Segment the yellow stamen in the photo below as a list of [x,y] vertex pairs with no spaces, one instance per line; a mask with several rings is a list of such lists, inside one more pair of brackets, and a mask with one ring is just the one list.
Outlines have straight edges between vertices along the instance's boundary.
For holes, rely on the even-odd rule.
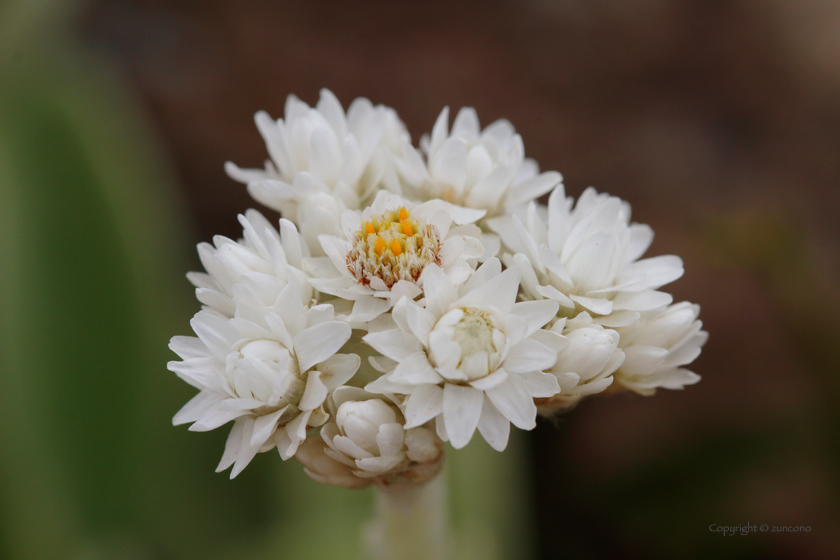
[[411,225],[407,219],[401,219],[400,223],[401,223],[403,231],[406,236],[410,237],[413,235],[413,231]]
[[407,210],[403,207],[402,206],[399,210],[399,219],[401,222],[408,219],[408,214]]
[[384,239],[380,236],[377,236],[375,243],[375,250],[378,255],[381,256],[385,248],[386,243]]
[[367,234],[371,234],[375,233],[375,231],[374,226],[370,223],[372,222],[366,222],[365,225],[365,230]]
[[400,244],[398,240],[397,239],[393,239],[391,245],[391,249],[394,255],[394,256],[398,256],[402,253],[402,249]]

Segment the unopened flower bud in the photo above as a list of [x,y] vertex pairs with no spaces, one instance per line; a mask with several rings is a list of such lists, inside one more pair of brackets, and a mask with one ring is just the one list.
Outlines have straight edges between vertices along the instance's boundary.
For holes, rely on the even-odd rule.
[[396,423],[396,414],[392,407],[377,398],[364,401],[351,401],[342,403],[339,407],[336,416],[336,422],[340,430],[357,445],[375,456],[381,455],[377,441],[381,425]]

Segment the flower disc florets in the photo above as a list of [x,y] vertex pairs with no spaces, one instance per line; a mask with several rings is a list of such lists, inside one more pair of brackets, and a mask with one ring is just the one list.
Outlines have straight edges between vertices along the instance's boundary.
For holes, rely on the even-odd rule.
[[341,236],[320,235],[319,240],[326,256],[305,259],[310,284],[319,291],[353,302],[352,313],[345,319],[361,327],[387,311],[403,297],[414,299],[422,293],[423,271],[432,265],[438,265],[454,283],[460,284],[468,278],[484,250],[480,240],[482,233],[473,223],[484,215],[484,211],[456,207],[439,200],[417,204],[386,191],[380,191],[370,206],[360,213],[347,209],[341,217]]
[[360,229],[356,233],[352,249],[346,254],[347,268],[359,283],[369,286],[373,278],[380,278],[389,289],[399,280],[417,281],[426,265],[433,263],[439,265],[441,244],[436,229],[415,216],[404,207],[388,211],[367,221],[361,221]]
[[[451,310],[438,321],[432,331],[440,333],[457,343],[461,349],[461,356],[457,368],[471,381],[481,378],[496,370],[506,354],[507,348],[503,320],[494,309],[487,308],[465,307]],[[445,363],[439,363],[432,357],[433,366],[441,366]]]

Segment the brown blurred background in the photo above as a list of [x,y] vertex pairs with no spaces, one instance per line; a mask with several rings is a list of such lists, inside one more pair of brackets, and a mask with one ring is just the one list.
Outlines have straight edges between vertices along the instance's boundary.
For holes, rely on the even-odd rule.
[[[562,171],[568,194],[578,195],[588,184],[632,202],[635,219],[652,225],[658,235],[650,254],[678,253],[685,259],[686,276],[672,287],[676,298],[700,303],[710,342],[694,367],[704,381],[682,392],[661,391],[654,399],[626,395],[589,401],[554,427],[544,422],[531,438],[541,558],[668,558],[709,548],[707,557],[828,558],[840,551],[837,499],[840,458],[838,276],[840,195],[840,4],[829,1],[590,0],[462,2],[195,2],[170,0],[95,3],[81,28],[87,40],[128,71],[174,161],[202,241],[218,233],[238,235],[233,213],[254,205],[243,188],[224,175],[222,161],[259,167],[267,155],[251,116],[261,108],[280,118],[287,93],[314,104],[321,86],[330,88],[345,105],[359,95],[395,108],[416,140],[431,127],[441,107],[475,106],[484,125],[503,117],[513,122],[540,167]],[[811,525],[811,534],[725,537],[709,535],[709,524]]]
[[[242,186],[225,176],[223,162],[260,167],[267,154],[252,119],[258,109],[281,118],[286,95],[293,93],[313,105],[321,87],[330,88],[346,106],[358,95],[395,108],[416,141],[429,130],[442,107],[475,106],[483,125],[504,116],[523,136],[527,155],[564,175],[567,194],[577,196],[589,185],[631,201],[635,220],[650,224],[657,234],[650,255],[676,253],[685,260],[686,275],[670,287],[676,299],[697,302],[710,340],[693,368],[703,381],[683,391],[660,391],[653,399],[628,394],[589,400],[554,424],[543,421],[529,437],[530,491],[537,513],[521,514],[535,520],[537,558],[624,559],[659,558],[828,559],[840,557],[840,188],[840,3],[830,0],[768,1],[678,0],[542,0],[466,2],[370,2],[116,0],[92,2],[76,13],[73,36],[133,90],[172,169],[195,228],[172,254],[187,255],[192,244],[218,234],[239,237],[235,214],[255,205]],[[810,526],[809,533],[722,536],[709,525]],[[198,267],[196,257],[177,263],[184,271]],[[271,513],[249,512],[256,524]],[[171,550],[150,557],[179,558]]]

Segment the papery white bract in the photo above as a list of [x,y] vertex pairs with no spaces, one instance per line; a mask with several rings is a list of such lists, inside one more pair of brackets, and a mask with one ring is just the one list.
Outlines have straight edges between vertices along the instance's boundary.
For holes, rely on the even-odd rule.
[[404,483],[417,483],[426,481],[438,474],[444,454],[443,443],[432,430],[422,427],[406,428],[403,412],[397,400],[381,395],[374,395],[354,387],[339,387],[328,400],[332,420],[321,428],[322,441],[312,438],[295,457],[306,466],[305,471],[314,480],[339,486],[358,488],[373,483],[389,485]]
[[291,283],[296,287],[304,304],[309,304],[315,294],[301,269],[303,258],[310,256],[308,248],[291,222],[284,219],[280,220],[281,235],[257,210],[249,210],[238,218],[243,227],[243,239],[237,242],[221,236],[215,236],[213,245],[202,243],[198,245],[198,253],[206,272],[191,272],[186,276],[196,287],[196,298],[209,309],[228,317],[233,317],[235,310],[233,287],[238,284],[249,286],[266,305],[272,304],[284,288]]
[[[562,176],[556,171],[540,173],[535,160],[524,158],[524,147],[521,137],[508,120],[500,119],[481,130],[475,109],[468,107],[462,108],[456,117],[451,132],[448,131],[449,111],[447,106],[439,115],[430,137],[425,135],[421,141],[425,157],[408,145],[399,161],[399,169],[406,185],[402,192],[407,196],[421,200],[440,199],[461,206],[485,210],[488,218],[509,212],[520,205],[540,197],[562,181]],[[493,233],[485,237],[485,258],[495,255],[499,248],[498,238]]]
[[348,323],[335,320],[332,306],[324,304],[308,307],[301,301],[301,288],[291,281],[276,294],[276,282],[269,280],[262,283],[259,276],[254,282],[243,281],[230,287],[234,308],[233,319],[211,309],[198,312],[191,324],[198,337],[173,337],[170,346],[184,361],[168,363],[168,368],[201,391],[172,419],[175,424],[192,422],[191,431],[208,431],[235,419],[219,469],[223,470],[233,464],[232,477],[236,476],[250,461],[257,452],[266,451],[276,446],[284,460],[293,456],[298,446],[306,437],[307,426],[319,426],[328,419],[323,403],[330,392],[348,380],[359,367],[359,356],[335,354],[350,337],[351,332]]
[[360,213],[350,210],[345,211],[341,221],[342,233],[341,237],[322,235],[319,239],[327,257],[313,257],[305,261],[312,285],[321,292],[354,301],[353,311],[347,320],[353,323],[366,323],[387,311],[402,297],[413,299],[421,294],[422,274],[428,265],[438,265],[455,284],[465,282],[483,251],[479,238],[482,234],[477,227],[468,225],[483,216],[483,211],[459,208],[438,200],[415,204],[387,191],[381,191],[371,206]]
[[449,109],[445,108],[438,117],[430,137],[424,137],[422,143],[426,158],[425,162],[416,152],[407,156],[400,169],[410,187],[407,191],[422,200],[439,199],[466,207],[486,210],[488,216],[494,216],[537,198],[549,191],[563,179],[558,172],[551,171],[540,174],[535,160],[524,158],[524,146],[521,138],[509,121],[501,119],[481,130],[476,112],[472,107],[461,108],[449,133],[448,129]]
[[[237,241],[218,236],[198,248],[206,272],[188,274],[203,308],[191,322],[197,337],[173,337],[170,347],[183,359],[168,367],[201,391],[172,420],[203,432],[234,421],[219,468],[237,476],[258,452],[277,448],[283,460],[296,456],[312,480],[343,487],[416,485],[435,477],[442,465],[445,440],[458,450],[468,444],[477,429],[494,450],[506,449],[511,423],[524,430],[534,429],[537,415],[569,410],[584,397],[627,390],[646,395],[695,383],[700,377],[683,367],[695,360],[708,336],[698,319],[699,307],[687,302],[672,305],[672,297],[658,289],[683,275],[682,261],[673,255],[642,259],[654,236],[650,226],[631,223],[628,202],[587,188],[576,202],[566,195],[559,172],[540,172],[536,162],[525,157],[522,139],[507,120],[498,120],[482,130],[474,109],[462,108],[449,131],[449,111],[445,108],[417,149],[394,111],[359,98],[345,111],[332,93],[325,89],[314,108],[289,95],[282,120],[260,112],[255,118],[271,158],[262,169],[241,169],[228,161],[226,169],[258,201],[282,213],[278,231],[255,209],[239,217],[244,236]],[[546,207],[536,199],[551,191]]]
[[644,314],[641,321],[629,327],[617,329],[620,334],[620,346],[626,357],[622,365],[615,374],[617,385],[644,395],[653,395],[657,388],[679,389],[699,381],[700,376],[682,367],[692,362],[699,356],[702,347],[708,339],[708,333],[702,330],[702,322],[697,319],[700,309],[698,305],[683,302]]
[[319,233],[333,233],[336,220],[344,208],[361,209],[367,205],[384,182],[395,183],[394,154],[400,154],[410,138],[404,126],[392,109],[381,105],[374,106],[366,98],[358,98],[352,102],[346,113],[332,92],[324,88],[314,109],[291,94],[287,99],[284,119],[273,120],[264,112],[257,113],[255,118],[257,126],[265,141],[271,160],[266,162],[265,169],[241,169],[231,162],[226,163],[226,170],[231,177],[248,185],[248,192],[258,201],[296,223],[315,250],[319,247],[314,242]]
[[556,315],[558,304],[550,300],[515,303],[519,285],[519,272],[515,268],[502,272],[499,260],[492,257],[480,267],[468,281],[459,288],[434,264],[424,270],[425,308],[403,298],[392,311],[395,328],[367,334],[363,339],[385,357],[375,362],[388,373],[365,387],[369,392],[405,394],[406,428],[423,425],[434,418],[439,436],[457,449],[466,446],[477,427],[488,443],[498,451],[506,448],[511,423],[522,429],[531,430],[535,425],[536,409],[533,399],[551,397],[559,390],[555,377],[542,372],[555,363],[557,334],[539,329]]
[[614,380],[612,375],[624,360],[624,352],[618,349],[619,341],[619,333],[595,323],[586,311],[569,320],[560,319],[551,327],[551,331],[562,335],[562,342],[555,364],[547,371],[557,378],[561,391],[549,399],[538,399],[537,403],[540,414],[550,414],[573,406],[583,397],[602,392],[611,386]]
[[488,226],[498,233],[511,254],[505,254],[505,264],[521,267],[524,293],[531,299],[552,299],[559,302],[563,316],[573,316],[582,311],[588,311],[601,324],[608,327],[628,326],[639,320],[641,312],[658,308],[671,302],[672,296],[656,289],[680,277],[683,272],[682,260],[675,256],[662,256],[639,260],[650,245],[653,235],[651,228],[640,224],[630,224],[630,206],[619,198],[597,193],[593,188],[586,189],[572,210],[572,199],[567,199],[561,185],[550,194],[547,210],[547,225],[541,216],[545,211],[532,202],[524,212],[489,220]]

